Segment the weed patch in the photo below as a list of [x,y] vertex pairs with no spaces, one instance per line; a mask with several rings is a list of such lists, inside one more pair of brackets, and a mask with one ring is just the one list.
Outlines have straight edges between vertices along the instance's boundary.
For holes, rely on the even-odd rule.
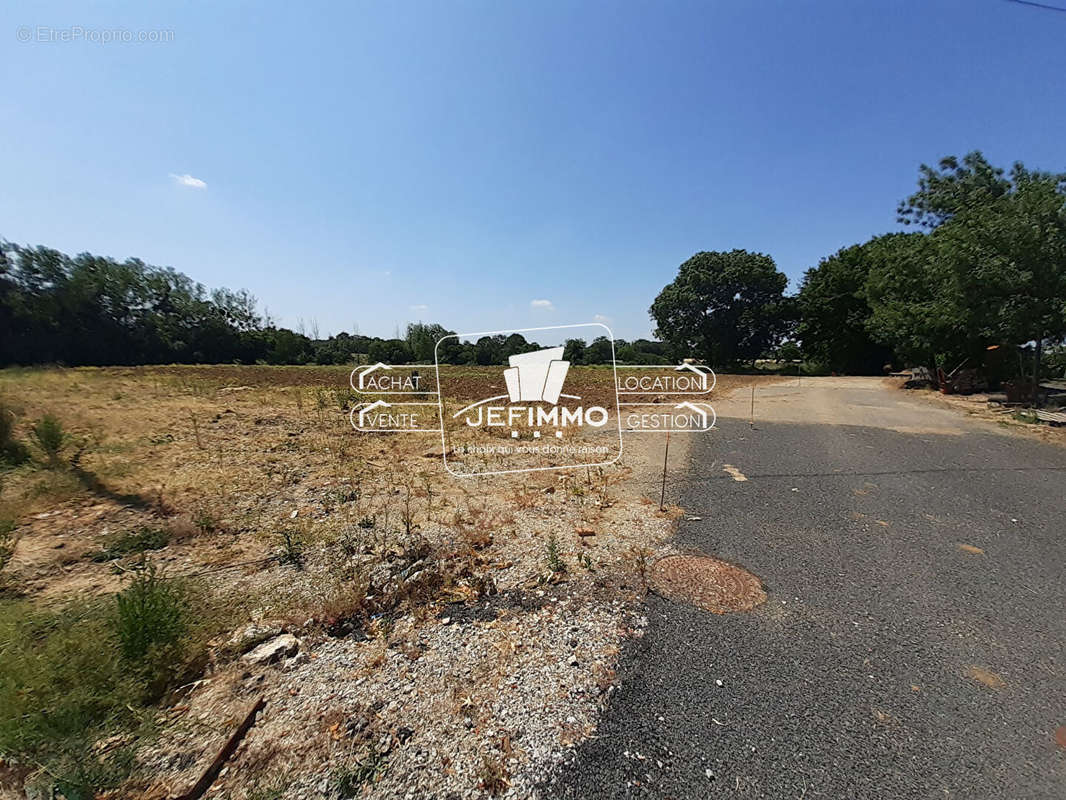
[[372,744],[367,754],[350,766],[341,767],[335,770],[332,776],[332,782],[336,791],[341,798],[353,798],[362,794],[364,787],[376,782],[383,776],[388,766],[385,753],[378,751]]
[[16,466],[28,460],[29,454],[25,446],[14,437],[15,412],[5,404],[0,402],[0,462],[10,466]]
[[36,443],[45,455],[47,465],[51,468],[57,468],[60,464],[60,454],[68,438],[61,423],[54,415],[47,414],[34,425],[31,430]]
[[91,797],[94,790],[116,785],[129,773],[131,752],[121,749],[99,759],[92,752],[92,743],[109,734],[139,727],[142,690],[137,678],[124,666],[116,638],[108,622],[105,602],[70,607],[54,612],[41,612],[25,601],[0,602],[0,755],[44,767],[38,783],[67,797]]
[[148,564],[135,571],[131,584],[116,597],[117,609],[113,624],[119,640],[122,655],[130,661],[139,662],[144,660],[152,650],[169,648],[175,645],[185,630],[187,605],[185,592],[181,586],[161,575],[153,565]]
[[549,569],[552,573],[562,573],[567,571],[567,568],[561,557],[557,539],[554,533],[549,536],[546,546],[546,562]]
[[133,531],[123,532],[112,539],[100,550],[91,555],[91,560],[98,562],[112,561],[126,556],[160,549],[166,546],[170,540],[170,533],[165,529],[145,526]]

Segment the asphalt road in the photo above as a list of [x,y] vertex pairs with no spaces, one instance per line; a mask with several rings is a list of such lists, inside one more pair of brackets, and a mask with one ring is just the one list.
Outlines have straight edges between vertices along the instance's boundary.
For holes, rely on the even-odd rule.
[[[742,565],[763,580],[769,599],[751,613],[718,616],[652,595],[648,600],[649,628],[622,654],[621,682],[595,738],[583,744],[545,795],[570,798],[1066,798],[1066,751],[1056,744],[1055,732],[1066,720],[1066,449],[1003,433],[870,380],[808,381],[759,391],[755,431],[747,427],[747,395],[719,410],[719,430],[694,442],[680,500],[693,519],[681,522],[678,544]],[[734,466],[747,480],[738,482],[723,467]]]

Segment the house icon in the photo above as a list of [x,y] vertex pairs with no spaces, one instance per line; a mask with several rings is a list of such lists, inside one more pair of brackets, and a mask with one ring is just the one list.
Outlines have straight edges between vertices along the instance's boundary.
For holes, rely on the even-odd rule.
[[522,401],[542,401],[557,405],[570,364],[563,359],[564,347],[557,347],[508,357],[510,367],[503,372],[510,400],[513,404]]

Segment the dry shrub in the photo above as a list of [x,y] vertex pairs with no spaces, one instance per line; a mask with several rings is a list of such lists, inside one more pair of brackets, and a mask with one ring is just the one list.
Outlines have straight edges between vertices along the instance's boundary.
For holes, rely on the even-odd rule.
[[652,551],[645,547],[635,545],[630,547],[627,553],[640,586],[643,592],[647,593],[649,587],[648,580],[648,572]]
[[509,774],[503,764],[495,756],[483,756],[481,764],[478,771],[479,787],[493,796],[497,796],[505,792],[510,787]]
[[185,514],[181,514],[168,520],[165,524],[166,529],[172,542],[179,543],[187,541],[196,537],[200,534],[200,530],[194,522],[191,516]]
[[348,635],[360,627],[368,616],[367,599],[368,581],[364,578],[358,577],[351,581],[334,584],[329,590],[323,593],[318,601],[311,607],[302,609],[292,618],[292,623],[302,622],[309,618],[324,628],[329,635],[338,636]]
[[468,507],[465,511],[457,510],[453,518],[453,526],[461,542],[471,549],[477,551],[483,550],[493,545],[493,534],[505,524],[504,518],[500,515],[493,515],[484,507]]

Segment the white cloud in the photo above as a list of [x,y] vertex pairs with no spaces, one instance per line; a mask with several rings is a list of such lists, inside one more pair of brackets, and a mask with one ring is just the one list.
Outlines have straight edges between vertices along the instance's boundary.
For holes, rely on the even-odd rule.
[[428,305],[424,304],[416,304],[410,306],[410,310],[416,312],[423,312],[428,310]]
[[187,187],[199,189],[206,189],[207,185],[206,182],[187,173],[179,175],[178,174],[170,173],[170,177],[178,184]]
[[598,323],[609,325],[611,320],[608,316],[601,314],[594,314],[593,320]]
[[542,310],[553,311],[554,307],[551,301],[547,299],[535,299],[530,302],[530,308],[537,310]]

